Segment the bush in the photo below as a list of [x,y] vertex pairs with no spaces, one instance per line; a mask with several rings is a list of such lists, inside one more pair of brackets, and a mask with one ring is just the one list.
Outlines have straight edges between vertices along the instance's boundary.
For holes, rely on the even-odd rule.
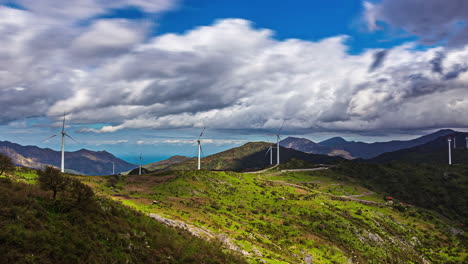
[[10,169],[15,166],[15,165],[10,157],[6,155],[0,153],[0,175],[2,175],[5,171]]
[[73,178],[72,177],[69,181],[69,187],[71,195],[71,196],[75,198],[77,204],[79,204],[85,202],[89,202],[94,197],[94,193],[91,187],[82,183],[82,182],[77,179]]

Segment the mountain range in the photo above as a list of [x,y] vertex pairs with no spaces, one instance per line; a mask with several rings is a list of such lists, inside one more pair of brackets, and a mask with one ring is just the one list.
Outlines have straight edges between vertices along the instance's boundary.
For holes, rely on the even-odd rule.
[[[323,163],[327,164],[336,163],[346,159],[366,159],[370,162],[384,162],[396,160],[406,160],[412,162],[446,162],[447,158],[446,149],[446,135],[455,135],[458,142],[458,147],[464,146],[466,133],[461,133],[446,129],[411,140],[369,143],[348,141],[340,137],[336,137],[317,143],[305,138],[288,137],[280,142],[281,148],[281,163],[293,159],[314,163]],[[272,143],[260,142],[251,142],[244,145],[202,158],[202,168],[208,170],[250,171],[266,168],[271,165],[269,156],[266,152]],[[115,163],[115,173],[132,174],[138,174],[137,170],[130,172],[137,166],[118,158],[106,151],[93,151],[82,149],[77,151],[64,153],[67,172],[88,175],[109,175],[112,171],[112,163]],[[6,141],[0,141],[0,152],[10,156],[16,165],[20,166],[39,169],[47,165],[59,167],[61,162],[60,152],[47,148],[43,149],[35,146],[24,146]],[[196,168],[197,158],[192,158],[181,156],[174,156],[166,160],[144,165],[143,173],[165,170],[188,170]],[[468,154],[466,150],[456,149],[454,153],[454,162],[462,162]],[[276,164],[276,149],[273,149],[273,163]]]
[[334,156],[340,156],[349,159],[359,158],[368,159],[376,157],[386,152],[390,152],[422,145],[441,137],[456,133],[454,130],[444,129],[427,135],[410,140],[405,141],[403,140],[394,140],[386,142],[364,143],[366,142],[347,141],[340,137],[336,137],[317,143],[307,139],[303,138],[289,137],[281,141],[280,145],[284,147],[291,148],[307,153],[320,154]]
[[[127,171],[137,166],[118,158],[106,151],[92,151],[84,149],[72,152],[65,152],[65,163],[66,171],[70,173],[89,175],[107,175],[112,174],[112,163],[115,163],[115,172]],[[46,148],[41,148],[34,146],[24,146],[7,141],[0,141],[0,152],[11,157],[14,163],[19,166],[40,169],[47,165],[51,165],[59,168],[61,164],[61,152]]]

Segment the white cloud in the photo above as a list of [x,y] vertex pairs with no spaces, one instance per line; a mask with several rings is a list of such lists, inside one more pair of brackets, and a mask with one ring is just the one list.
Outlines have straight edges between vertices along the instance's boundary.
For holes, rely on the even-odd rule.
[[[127,129],[145,129],[203,127],[226,129],[277,129],[286,118],[289,130],[348,131],[381,131],[444,127],[468,127],[468,121],[459,114],[468,111],[468,106],[464,99],[468,82],[468,47],[449,49],[441,47],[416,51],[411,43],[395,47],[382,56],[374,55],[381,50],[369,50],[357,55],[350,55],[346,44],[347,36],[337,36],[314,42],[294,39],[280,41],[275,39],[273,30],[255,28],[251,22],[240,19],[227,19],[218,21],[212,25],[195,28],[183,34],[166,34],[149,38],[146,31],[148,21],[139,22],[117,19],[92,20],[87,26],[71,26],[67,21],[52,17],[53,10],[45,11],[30,1],[29,12],[0,6],[0,51],[1,105],[0,122],[6,123],[28,117],[61,116],[66,110],[75,123],[94,128],[83,128],[83,132],[109,133]],[[120,8],[130,2],[148,11],[159,12],[169,7],[171,1],[118,1],[114,3]],[[79,6],[74,20],[95,14],[97,10],[89,11],[86,5],[98,5],[103,11],[113,5],[98,1],[71,2]],[[96,124],[107,124],[100,129],[96,129]],[[381,8],[377,5],[368,8]]]

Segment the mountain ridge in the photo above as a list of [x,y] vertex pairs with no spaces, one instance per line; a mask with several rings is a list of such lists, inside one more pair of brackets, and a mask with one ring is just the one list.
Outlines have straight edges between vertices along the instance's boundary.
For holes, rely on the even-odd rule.
[[[342,152],[341,156],[350,159],[356,158],[369,159],[376,157],[384,153],[412,147],[419,145],[424,144],[441,136],[445,136],[457,132],[450,129],[441,129],[441,130],[409,140],[394,140],[382,142],[367,143],[356,141],[347,141],[340,137],[335,137],[316,143],[310,140],[306,141],[302,138],[288,138],[280,142],[281,145],[293,147],[294,149],[308,153],[313,153],[331,155],[336,155],[337,150]],[[296,139],[296,141],[291,140]]]
[[[72,173],[78,173],[88,175],[108,175],[112,173],[112,163],[115,163],[115,172],[127,171],[135,167],[135,165],[127,162],[114,156],[114,155],[104,150],[100,151],[95,151],[84,149],[70,152],[68,151],[65,152],[65,164],[66,170]],[[10,156],[16,165],[36,169],[41,169],[46,165],[51,165],[56,167],[60,167],[61,161],[61,152],[53,150],[49,148],[42,148],[30,145],[26,146],[8,141],[0,141],[0,153]]]

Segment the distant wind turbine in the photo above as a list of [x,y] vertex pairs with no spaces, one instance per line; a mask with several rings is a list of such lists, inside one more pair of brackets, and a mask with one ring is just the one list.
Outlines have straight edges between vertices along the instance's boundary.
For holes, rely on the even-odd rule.
[[466,145],[467,150],[468,148],[468,136],[465,137]]
[[115,175],[115,162],[112,162],[112,175]]
[[198,167],[197,167],[199,171],[201,168],[201,154],[202,150],[201,143],[201,137],[202,137],[204,132],[206,128],[203,128],[203,129],[198,139],[197,138],[198,150]]
[[69,137],[69,138],[78,143],[80,143],[77,141],[65,132],[65,123],[66,117],[65,112],[63,118],[62,131],[58,134],[54,135],[46,139],[47,140],[57,136],[57,135],[61,135],[62,139],[61,150],[61,172],[64,173],[65,171],[65,162],[64,158],[65,146],[65,136]]
[[280,134],[283,128],[285,121],[283,121],[282,125],[278,131],[277,135],[276,133],[277,141],[277,163],[279,166],[280,162],[280,143],[281,137],[280,139]]
[[270,165],[274,164],[273,163],[273,150],[274,146],[273,148],[274,145],[270,145],[270,146],[266,152],[265,154],[266,156],[269,152],[270,154]]
[[142,153],[140,153],[139,160],[139,175],[142,175]]
[[450,166],[452,164],[451,149],[451,142],[452,140],[450,136],[448,138],[448,161]]

